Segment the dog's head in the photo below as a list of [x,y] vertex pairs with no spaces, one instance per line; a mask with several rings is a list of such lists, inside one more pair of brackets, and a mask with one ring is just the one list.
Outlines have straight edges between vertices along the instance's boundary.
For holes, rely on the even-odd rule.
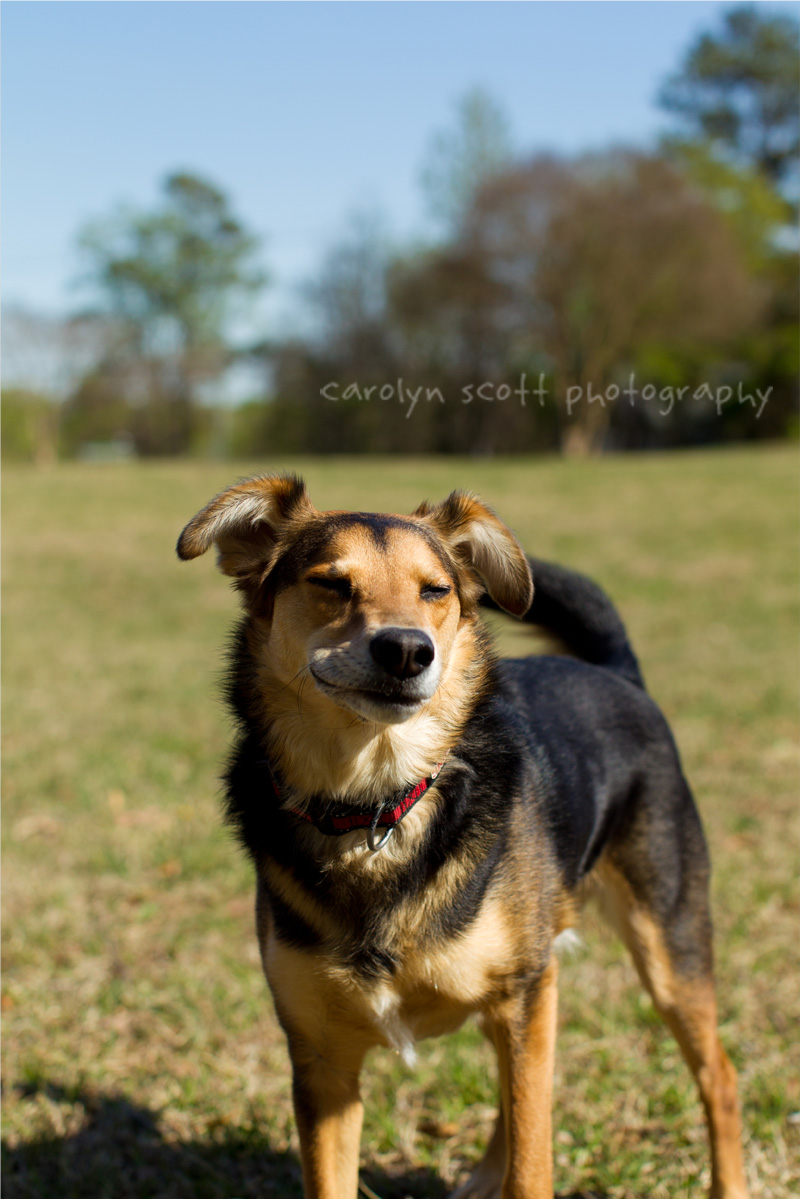
[[460,630],[476,619],[477,601],[484,587],[499,606],[516,616],[525,615],[533,595],[528,561],[512,533],[483,503],[468,494],[455,492],[437,506],[423,504],[410,516],[315,510],[300,479],[292,476],[267,476],[244,482],[216,496],[183,530],[176,549],[183,560],[197,557],[215,543],[221,570],[234,579],[252,619],[265,627],[263,641],[275,681],[290,682],[308,672],[322,696],[372,722],[391,724],[405,720],[429,703],[445,676]]

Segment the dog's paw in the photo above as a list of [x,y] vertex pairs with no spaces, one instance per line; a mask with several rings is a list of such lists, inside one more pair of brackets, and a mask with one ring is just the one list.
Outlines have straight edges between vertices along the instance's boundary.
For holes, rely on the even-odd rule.
[[448,1199],[501,1199],[502,1185],[502,1175],[493,1170],[489,1170],[479,1167],[464,1183],[451,1193]]

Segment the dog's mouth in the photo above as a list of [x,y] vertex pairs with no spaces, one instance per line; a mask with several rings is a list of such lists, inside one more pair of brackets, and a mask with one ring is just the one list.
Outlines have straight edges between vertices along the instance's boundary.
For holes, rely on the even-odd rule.
[[384,722],[395,722],[406,718],[420,709],[429,697],[397,689],[389,691],[366,688],[357,688],[327,681],[310,666],[310,673],[319,690],[339,705],[355,711],[366,718],[381,719],[382,712]]

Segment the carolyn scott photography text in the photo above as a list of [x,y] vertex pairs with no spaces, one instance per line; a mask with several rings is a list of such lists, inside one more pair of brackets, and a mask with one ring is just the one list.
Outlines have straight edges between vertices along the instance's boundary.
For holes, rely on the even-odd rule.
[[[692,402],[711,404],[719,416],[727,406],[746,406],[753,410],[756,420],[760,419],[773,389],[749,388],[741,382],[714,384],[703,382],[695,386],[658,386],[651,382],[639,384],[635,372],[630,372],[626,386],[612,383],[600,389],[591,383],[566,387],[564,394],[564,404],[569,417],[579,405],[599,405],[602,409],[622,401],[633,407],[638,403],[653,405],[661,416],[669,416],[677,403]],[[440,386],[410,386],[400,377],[396,381],[379,384],[327,382],[320,390],[320,395],[328,401],[397,402],[407,406],[406,419],[410,418],[420,401],[444,404],[449,401]],[[553,393],[546,385],[546,376],[540,373],[533,384],[523,372],[515,386],[507,382],[484,381],[478,384],[465,384],[452,400],[466,406],[476,401],[490,403],[514,402],[524,408],[533,403],[543,407]]]

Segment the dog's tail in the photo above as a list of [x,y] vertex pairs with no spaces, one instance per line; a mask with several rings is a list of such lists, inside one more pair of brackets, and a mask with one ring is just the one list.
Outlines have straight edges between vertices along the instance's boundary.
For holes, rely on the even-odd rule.
[[[524,622],[541,627],[556,636],[574,656],[588,663],[611,670],[644,690],[645,686],[638,662],[630,643],[623,623],[610,599],[600,587],[586,576],[561,566],[529,557],[534,583],[534,597],[531,607],[523,618]],[[487,608],[499,610],[489,596],[485,595],[480,602]]]

